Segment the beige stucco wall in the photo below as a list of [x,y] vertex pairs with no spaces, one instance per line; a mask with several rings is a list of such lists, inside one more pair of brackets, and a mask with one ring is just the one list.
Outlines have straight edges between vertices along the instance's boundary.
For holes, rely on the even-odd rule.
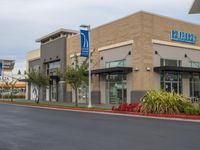
[[[93,29],[92,28],[91,35],[91,47],[94,51],[93,58],[94,62],[93,63],[97,64],[94,69],[97,69],[101,67],[100,62],[100,53],[98,50],[99,48],[123,42],[133,40],[131,56],[133,69],[138,67],[138,71],[134,71],[131,75],[131,90],[138,91],[145,91],[151,89],[159,88],[159,86],[155,84],[155,82],[160,83],[158,74],[154,73],[153,68],[155,66],[154,57],[154,46],[152,42],[152,39],[175,43],[183,43],[172,41],[170,36],[173,29],[190,33],[194,33],[197,37],[197,42],[194,44],[184,43],[186,45],[191,46],[191,45],[199,47],[200,43],[199,36],[200,38],[200,25],[190,23],[182,21],[145,12],[139,12],[134,14],[112,22]],[[69,58],[70,54],[80,51],[80,35],[76,35],[67,39],[67,57]],[[200,53],[189,49],[180,48],[175,50],[179,52],[187,52],[189,56],[193,57],[194,60],[199,60],[199,54],[197,55],[195,54]],[[165,54],[169,54],[170,59],[174,57],[172,53],[175,49],[171,47],[161,51],[161,53]],[[100,86],[97,79],[94,83],[96,87]],[[70,59],[67,59],[67,64],[70,64]],[[150,71],[146,70],[150,67]],[[184,57],[181,55],[177,57]],[[186,62],[184,60],[184,65]]]
[[[96,69],[100,68],[100,52],[97,50],[100,48],[111,45],[131,40],[140,35],[141,27],[141,14],[139,13],[134,15],[120,19],[93,29],[92,28],[91,35],[91,48],[94,52],[92,58],[93,62],[92,62],[94,66],[95,63],[95,67],[92,69]],[[70,55],[76,53],[80,52],[80,35],[78,34],[67,39],[67,64],[71,63]],[[93,77],[93,82],[92,86],[94,90],[100,90],[99,77]],[[70,89],[69,85],[68,87],[68,91]]]
[[[29,61],[34,60],[40,58],[40,49],[36,49],[34,50],[33,50],[27,53],[26,58],[26,70],[28,73],[29,67]],[[26,85],[26,90],[27,88],[26,93],[26,99],[28,99],[28,90],[29,88],[27,82]]]
[[[127,66],[125,67],[132,67],[133,63],[132,62],[132,56],[127,54],[132,51],[132,44],[127,44],[129,45],[126,45],[114,48],[106,49],[100,51],[100,58],[103,57],[103,60],[100,60],[100,68],[105,68],[106,62],[117,61],[117,60],[121,60],[125,59],[126,61],[125,65]],[[130,98],[130,94],[132,87],[132,73],[128,73],[130,74],[127,74],[127,101],[130,102],[131,96]],[[106,87],[106,83],[104,79],[102,77],[100,83],[101,94],[101,98],[103,103],[107,102],[106,101],[106,90],[105,92]]]

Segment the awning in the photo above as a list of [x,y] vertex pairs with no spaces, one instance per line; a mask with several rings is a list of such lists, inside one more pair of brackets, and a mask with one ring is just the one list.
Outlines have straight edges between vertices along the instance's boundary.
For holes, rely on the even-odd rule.
[[132,67],[115,67],[111,68],[106,68],[93,70],[92,69],[91,74],[107,74],[118,73],[122,73],[127,74],[131,72],[132,72]]
[[195,68],[187,67],[183,67],[169,66],[161,66],[159,67],[154,67],[154,71],[159,73],[165,71],[181,72],[190,73],[200,73],[200,68]]
[[189,12],[189,14],[191,14],[200,13],[200,0],[195,0]]

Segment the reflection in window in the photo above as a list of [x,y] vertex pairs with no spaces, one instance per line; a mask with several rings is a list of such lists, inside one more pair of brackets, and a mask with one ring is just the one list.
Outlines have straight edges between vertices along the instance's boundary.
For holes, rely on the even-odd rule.
[[190,64],[192,68],[200,68],[200,62],[196,61],[190,61]]
[[182,61],[180,60],[166,59],[162,59],[164,58],[160,59],[160,65],[163,66],[174,66],[178,67],[182,66]]
[[48,64],[47,65],[47,74],[50,75],[57,75],[57,73],[60,67],[60,61],[55,61],[57,62],[52,62]]
[[112,61],[110,62],[106,62],[106,68],[120,67],[125,67],[126,65],[126,60],[124,59],[122,60]]
[[200,98],[200,74],[191,74],[190,77],[190,97],[195,98]]

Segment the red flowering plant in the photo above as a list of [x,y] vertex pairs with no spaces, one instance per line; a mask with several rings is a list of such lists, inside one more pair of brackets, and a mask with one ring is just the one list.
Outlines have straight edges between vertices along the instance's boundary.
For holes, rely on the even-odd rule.
[[128,111],[135,112],[139,112],[142,106],[141,103],[129,103],[131,104],[126,103],[122,103],[122,104],[116,106],[112,106],[112,110],[115,111]]

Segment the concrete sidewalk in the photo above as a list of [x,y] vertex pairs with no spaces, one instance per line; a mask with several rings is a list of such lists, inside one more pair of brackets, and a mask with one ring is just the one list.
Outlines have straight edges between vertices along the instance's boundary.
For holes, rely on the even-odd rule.
[[[75,103],[71,103],[63,102],[64,103],[56,102],[52,102],[44,101],[40,101],[41,104],[44,104],[42,103],[47,104],[53,104],[65,106],[71,106],[71,107],[75,106]],[[100,108],[111,109],[113,105],[107,104],[93,104],[92,107],[96,108]],[[14,99],[14,101],[19,102],[28,102],[33,103],[36,101],[30,100],[18,99]],[[86,107],[89,106],[85,103],[79,103],[78,106],[81,107]],[[10,101],[10,99],[6,99],[5,101]],[[4,101],[5,100],[1,100],[0,98],[0,101]]]

